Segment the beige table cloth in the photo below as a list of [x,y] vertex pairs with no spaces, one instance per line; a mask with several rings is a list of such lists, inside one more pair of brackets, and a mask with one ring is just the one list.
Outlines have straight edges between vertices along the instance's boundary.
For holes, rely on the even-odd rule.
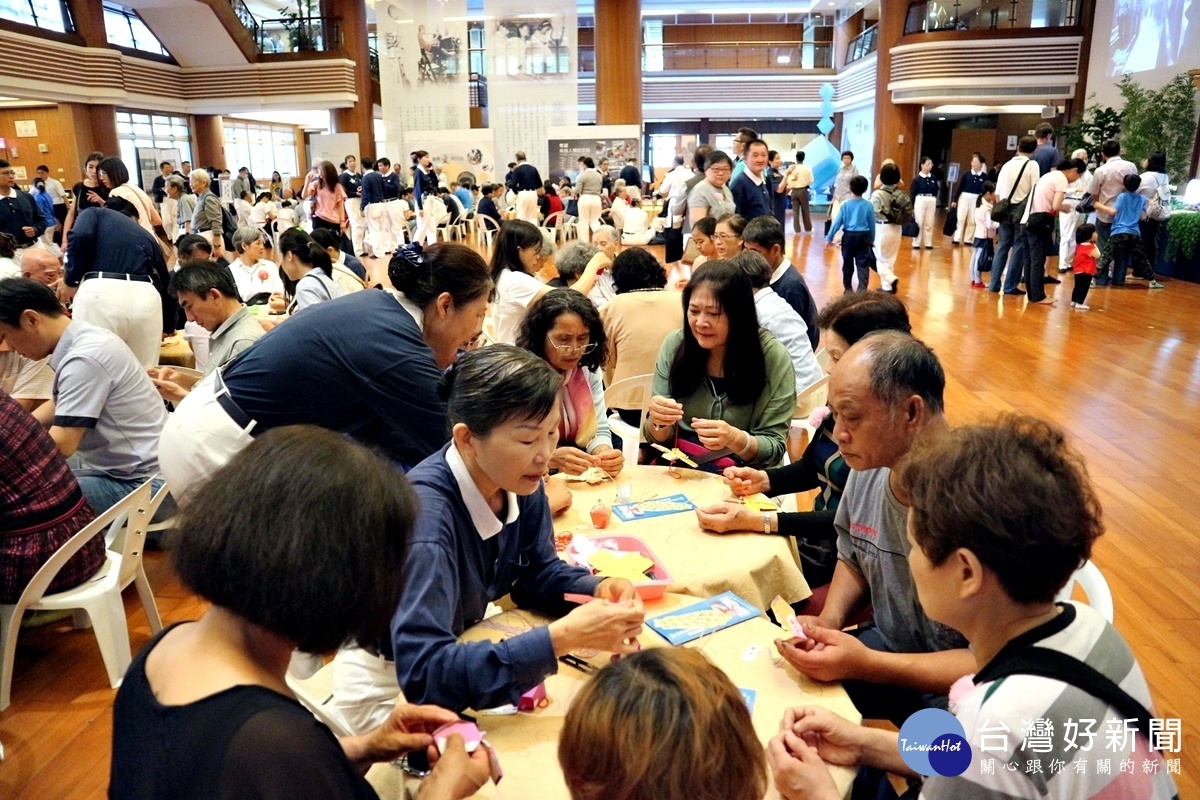
[[[731,626],[683,646],[699,649],[726,673],[737,687],[756,691],[752,719],[756,733],[764,746],[777,733],[785,708],[802,705],[821,705],[859,724],[861,717],[840,683],[820,684],[798,673],[777,655],[773,643],[783,631],[761,617]],[[497,754],[505,774],[498,787],[489,783],[475,796],[500,800],[570,800],[557,759],[558,742],[564,716],[589,675],[563,664],[558,672],[545,680],[549,705],[530,714],[500,716],[472,713]],[[506,611],[466,630],[460,640],[503,639],[549,621],[530,611]],[[384,800],[398,800],[413,795],[418,783],[392,764],[378,764],[366,776]],[[661,599],[647,603],[647,618],[699,601],[696,597],[669,593]],[[843,797],[848,796],[856,771],[846,767],[829,767]],[[670,646],[662,637],[647,628],[639,638],[643,648]],[[611,656],[582,651],[576,654],[601,667]],[[751,660],[744,659],[751,644],[761,648]],[[765,797],[780,798],[772,784]]]
[[593,485],[580,482],[567,483],[573,494],[572,507],[555,519],[555,532],[569,531],[588,536],[615,533],[643,538],[671,574],[673,582],[666,590],[706,598],[729,590],[763,610],[777,594],[792,604],[808,598],[812,593],[802,573],[792,537],[757,534],[716,534],[702,531],[693,511],[621,522],[614,512],[605,530],[593,528],[589,511],[601,500],[611,507],[615,501],[618,485],[630,484],[633,500],[640,501],[682,493],[700,508],[731,497],[730,490],[719,476],[684,468],[678,470],[680,478],[672,477],[663,466],[627,465],[616,480]]

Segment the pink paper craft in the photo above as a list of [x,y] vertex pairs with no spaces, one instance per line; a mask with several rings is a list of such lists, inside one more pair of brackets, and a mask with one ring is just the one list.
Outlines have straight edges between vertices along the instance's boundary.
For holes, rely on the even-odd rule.
[[471,754],[483,740],[483,735],[475,723],[462,720],[439,727],[433,734],[434,739],[440,753],[444,753],[451,735],[458,734],[463,738],[466,751]]
[[584,605],[598,598],[589,595],[578,593],[564,593],[564,601]]

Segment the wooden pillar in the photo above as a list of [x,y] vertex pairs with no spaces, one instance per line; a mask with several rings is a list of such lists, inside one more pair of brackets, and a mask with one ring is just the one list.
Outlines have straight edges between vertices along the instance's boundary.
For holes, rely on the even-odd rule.
[[865,11],[860,11],[848,17],[842,22],[835,26],[833,43],[834,51],[834,63],[836,70],[840,71],[846,66],[848,46],[850,42],[864,30],[865,24]]
[[354,133],[358,135],[359,144],[355,155],[361,158],[362,153],[375,153],[374,116],[373,93],[366,11],[364,0],[323,0],[322,7],[325,16],[340,18],[341,48],[344,54],[355,63],[355,83],[356,101],[352,107],[331,109],[332,131],[336,133]]
[[220,169],[227,169],[228,165],[225,157],[222,117],[218,115],[194,115],[192,119],[192,129],[195,146],[195,150],[193,167],[203,167],[214,166]]
[[640,126],[642,122],[642,45],[641,0],[595,0],[596,123],[600,125],[634,124]]
[[104,19],[102,0],[65,0],[69,9],[77,32],[84,40],[85,45],[89,47],[108,48],[108,44]]
[[902,39],[908,0],[881,0],[880,17],[878,25],[877,74],[875,98],[875,146],[872,164],[877,166],[886,158],[892,158],[899,168],[903,179],[908,183],[918,169],[916,160],[921,132],[923,106],[919,104],[894,104],[888,86],[891,73],[891,49]]

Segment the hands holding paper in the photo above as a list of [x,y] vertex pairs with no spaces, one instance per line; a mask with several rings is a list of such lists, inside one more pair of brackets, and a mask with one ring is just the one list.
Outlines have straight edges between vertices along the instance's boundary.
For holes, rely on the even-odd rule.
[[861,762],[862,746],[860,732],[868,730],[853,724],[830,711],[817,707],[802,707],[787,710],[781,723],[780,733],[768,743],[767,758],[777,789],[786,800],[833,800],[841,797],[825,762],[843,766],[855,766]]
[[874,652],[855,637],[842,631],[822,626],[817,618],[809,617],[798,617],[808,639],[776,640],[775,644],[782,657],[800,672],[817,681],[830,681],[868,677],[873,673],[870,662]]
[[628,655],[638,650],[637,637],[641,634],[645,613],[643,603],[631,582],[623,578],[607,578],[599,583],[595,591],[596,599],[579,606],[564,617],[549,624],[549,630],[556,657],[578,649],[590,649]]
[[[742,503],[727,501],[700,508],[696,512],[700,527],[704,530],[718,533],[749,532],[763,533],[763,512]],[[773,528],[777,528],[777,524],[774,520],[774,512],[768,511],[773,517]]]

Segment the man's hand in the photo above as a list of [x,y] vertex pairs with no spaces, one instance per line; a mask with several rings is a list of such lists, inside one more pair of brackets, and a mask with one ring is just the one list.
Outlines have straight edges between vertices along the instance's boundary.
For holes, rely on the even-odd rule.
[[718,533],[739,532],[763,532],[762,514],[753,512],[741,503],[724,502],[697,509],[696,513],[700,526],[704,530]]
[[430,761],[436,761],[429,775],[422,780],[416,794],[418,800],[457,800],[475,795],[489,779],[490,771],[488,748],[481,744],[469,755],[466,751],[463,738],[458,734],[452,734],[448,740],[445,752],[437,756],[435,745],[430,747]]
[[724,470],[722,475],[725,482],[737,496],[747,496],[759,493],[769,494],[771,489],[769,477],[765,471],[747,467],[729,467]]
[[177,383],[172,381],[157,379],[152,377],[151,380],[161,397],[166,400],[174,404],[178,404],[187,396],[189,392]]
[[841,796],[827,767],[818,752],[793,733],[784,730],[769,742],[766,752],[767,759],[777,789],[785,800],[839,800]]
[[614,603],[626,604],[633,608],[640,610],[644,609],[643,601],[632,583],[624,578],[606,578],[597,585],[594,593],[595,597]]
[[36,229],[31,226],[24,226],[21,230],[27,237],[31,239],[36,238],[37,234]]
[[565,616],[551,623],[548,627],[556,655],[560,655],[583,648],[622,654],[629,654],[637,651],[636,637],[641,633],[645,610],[632,604],[610,602],[598,599],[575,608]]
[[384,723],[367,735],[366,747],[358,759],[351,759],[359,763],[372,763],[392,760],[405,753],[427,749],[435,744],[432,734],[438,727],[458,721],[458,716],[452,712],[436,706],[398,703]]
[[869,662],[872,651],[855,637],[841,631],[813,625],[805,624],[804,630],[808,640],[776,640],[776,647],[785,660],[798,670],[814,680],[826,682],[847,679],[860,679],[869,678]]
[[55,293],[59,302],[65,305],[70,304],[78,291],[78,287],[73,287],[66,285],[64,281],[61,279],[54,284]]

